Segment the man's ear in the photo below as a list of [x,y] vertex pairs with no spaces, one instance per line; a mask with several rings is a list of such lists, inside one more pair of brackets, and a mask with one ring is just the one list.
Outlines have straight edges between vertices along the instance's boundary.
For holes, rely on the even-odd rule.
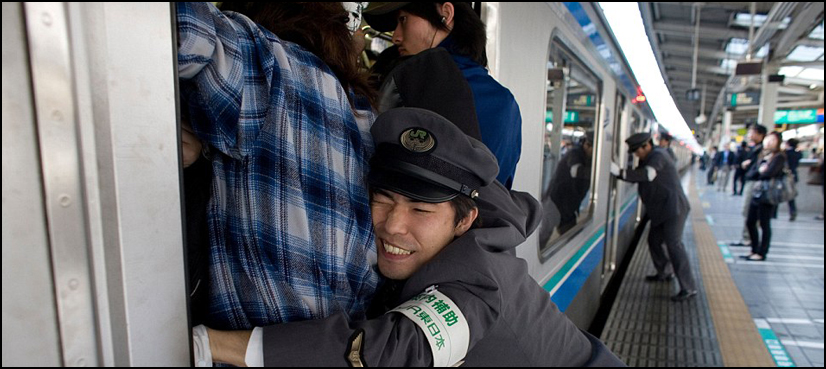
[[455,13],[455,9],[453,4],[449,2],[446,2],[440,6],[439,10],[438,10],[441,15],[441,16],[445,17],[445,21],[444,24],[447,25],[452,23],[453,21]]
[[478,208],[475,207],[469,211],[467,216],[460,221],[456,228],[455,237],[461,236],[470,229],[474,222],[478,216]]

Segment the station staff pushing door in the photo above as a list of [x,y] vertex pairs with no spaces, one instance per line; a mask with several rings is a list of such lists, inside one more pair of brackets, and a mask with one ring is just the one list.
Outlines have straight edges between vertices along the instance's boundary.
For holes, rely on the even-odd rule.
[[[639,183],[638,192],[651,220],[651,227],[648,238],[649,249],[658,274],[645,277],[647,281],[655,282],[671,280],[675,271],[681,288],[680,293],[672,297],[672,301],[683,301],[694,297],[697,292],[688,257],[681,239],[685,224],[690,208],[686,197],[683,191],[675,165],[666,151],[660,147],[654,148],[650,133],[636,133],[626,140],[630,151],[640,158],[639,166],[632,170],[620,170],[616,163],[611,163],[611,174],[623,180]],[[666,245],[667,255],[663,250],[662,243]]]

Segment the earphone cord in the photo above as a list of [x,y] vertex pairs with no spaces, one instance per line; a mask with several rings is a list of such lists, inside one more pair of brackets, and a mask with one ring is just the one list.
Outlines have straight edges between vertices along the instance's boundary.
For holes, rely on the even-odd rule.
[[433,48],[433,42],[435,41],[435,37],[438,32],[438,29],[434,29],[434,33],[432,38],[431,40],[430,47],[428,48]]

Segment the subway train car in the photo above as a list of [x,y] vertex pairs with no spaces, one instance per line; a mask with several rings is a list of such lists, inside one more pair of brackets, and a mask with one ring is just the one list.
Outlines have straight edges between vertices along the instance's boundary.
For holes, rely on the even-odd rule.
[[[3,3],[3,365],[116,365],[120,366],[189,365],[190,351],[184,221],[174,6],[164,3]],[[611,160],[626,168],[636,165],[623,140],[636,132],[661,132],[596,3],[474,3],[488,29],[489,72],[513,93],[520,107],[523,121],[522,150],[513,188],[530,193],[543,203],[545,213],[542,226],[516,251],[528,263],[531,275],[548,291],[550,298],[581,328],[588,329],[601,307],[610,304],[610,286],[632,246],[643,211],[634,185],[611,178],[608,168]],[[564,176],[557,169],[566,154],[583,149],[589,159],[576,167],[576,194],[556,195]],[[675,142],[679,169],[688,166],[691,152]]]

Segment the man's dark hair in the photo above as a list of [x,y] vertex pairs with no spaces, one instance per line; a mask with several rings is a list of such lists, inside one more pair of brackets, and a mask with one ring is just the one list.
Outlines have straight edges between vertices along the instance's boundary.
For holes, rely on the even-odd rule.
[[768,132],[766,127],[758,124],[753,124],[750,128],[759,134],[765,137]]
[[454,26],[452,30],[447,27],[441,20],[442,17],[438,11],[436,4],[444,4],[444,2],[439,3],[413,2],[401,9],[427,20],[430,24],[436,28],[450,33],[450,36],[454,43],[453,50],[460,55],[465,56],[484,67],[487,67],[486,46],[486,36],[485,25],[474,11],[469,3],[461,2],[451,2],[454,7]]
[[[358,62],[358,52],[346,24],[348,17],[340,2],[303,2],[299,3],[281,2],[223,2],[220,10],[238,12],[248,17],[254,22],[277,35],[281,39],[298,44],[314,54],[330,68],[346,91],[353,90],[356,94],[366,97],[373,107],[377,108],[377,94],[368,82],[368,75],[359,69]],[[351,109],[355,110],[355,103],[348,94]]]
[[800,142],[796,139],[792,138],[787,141],[787,146],[791,148],[796,148],[799,143]]
[[[477,207],[475,200],[462,195],[450,200],[451,205],[455,211],[455,215],[454,222],[457,226],[461,221],[463,219],[468,216],[471,210]],[[477,216],[469,229],[478,228],[482,226],[481,222],[481,218]]]

